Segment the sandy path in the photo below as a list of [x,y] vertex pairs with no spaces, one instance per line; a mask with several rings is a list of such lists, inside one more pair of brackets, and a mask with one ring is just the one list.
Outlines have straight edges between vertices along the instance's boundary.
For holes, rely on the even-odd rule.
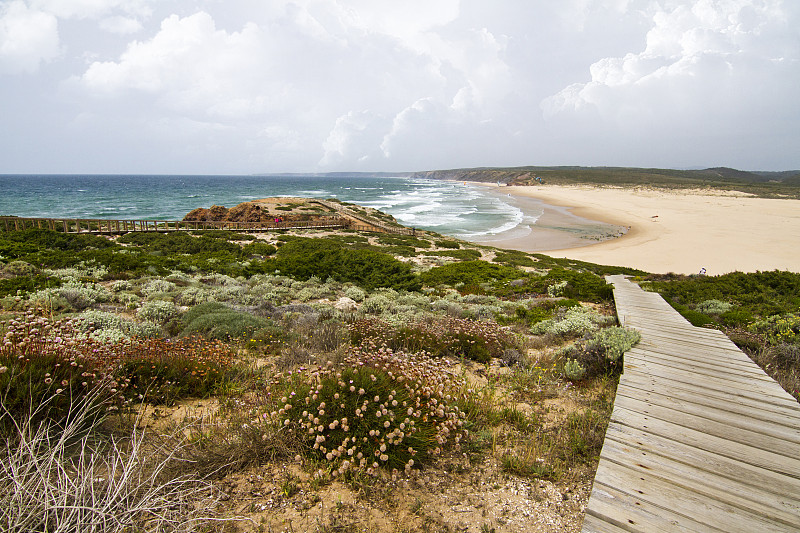
[[[540,199],[551,205],[567,207],[574,214],[591,219],[631,227],[625,236],[608,241],[575,248],[545,250],[547,254],[556,257],[566,257],[603,264],[629,266],[656,273],[697,273],[703,266],[710,275],[734,271],[785,270],[800,272],[800,200],[755,198],[734,194],[721,194],[691,190],[678,191],[545,185],[539,186],[503,187],[504,193]],[[530,236],[493,242],[494,246],[527,251],[542,251],[535,230]]]

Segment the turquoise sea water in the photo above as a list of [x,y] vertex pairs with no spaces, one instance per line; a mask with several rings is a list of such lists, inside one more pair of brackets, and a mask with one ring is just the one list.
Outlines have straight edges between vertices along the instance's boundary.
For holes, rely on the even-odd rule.
[[257,176],[99,175],[0,175],[0,216],[84,218],[180,220],[192,209],[217,205],[232,207],[242,202],[266,197],[289,196],[337,199],[379,209],[393,215],[401,224],[470,240],[486,240],[495,235],[528,230],[542,213],[541,203],[529,200],[522,207],[517,200],[490,188],[460,183],[397,177],[368,178],[355,176]]

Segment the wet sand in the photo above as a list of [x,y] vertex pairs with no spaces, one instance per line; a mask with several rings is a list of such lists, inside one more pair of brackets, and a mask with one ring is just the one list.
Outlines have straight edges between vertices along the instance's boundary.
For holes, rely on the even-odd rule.
[[[655,273],[698,273],[702,267],[711,275],[735,271],[782,270],[800,272],[800,200],[755,198],[736,193],[717,193],[708,191],[544,185],[516,187],[492,187],[506,195],[536,199],[549,205],[528,234],[503,236],[485,242],[496,247],[546,253],[554,257],[563,257],[610,265],[628,266]],[[584,235],[576,237],[575,225],[588,228],[592,221],[608,224],[605,228],[630,229],[620,237],[597,242]],[[596,234],[602,238],[602,229]]]

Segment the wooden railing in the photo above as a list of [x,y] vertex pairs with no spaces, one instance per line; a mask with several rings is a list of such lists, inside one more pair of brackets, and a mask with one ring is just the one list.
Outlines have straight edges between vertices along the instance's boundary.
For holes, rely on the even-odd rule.
[[343,217],[335,216],[306,221],[256,222],[200,221],[136,220],[108,219],[78,219],[44,218],[0,217],[0,231],[15,231],[34,228],[45,229],[67,233],[118,234],[133,232],[162,232],[208,230],[233,230],[241,232],[253,232],[292,229],[350,228],[353,222]]

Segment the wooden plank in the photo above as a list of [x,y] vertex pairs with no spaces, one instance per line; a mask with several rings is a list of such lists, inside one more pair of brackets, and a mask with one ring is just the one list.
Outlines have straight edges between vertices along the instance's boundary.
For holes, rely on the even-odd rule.
[[632,411],[636,411],[651,419],[657,419],[687,428],[701,431],[706,434],[769,451],[788,457],[796,457],[799,449],[797,443],[785,440],[771,432],[765,433],[764,428],[760,426],[752,430],[743,427],[744,423],[737,421],[733,416],[725,416],[723,422],[691,412],[676,411],[670,408],[627,396],[618,394],[614,404]]
[[664,386],[670,386],[699,387],[704,388],[712,394],[731,394],[743,397],[748,400],[760,403],[760,408],[772,408],[779,407],[785,410],[794,411],[797,407],[797,402],[782,389],[779,394],[771,388],[767,389],[758,385],[740,384],[734,386],[722,377],[713,378],[705,377],[701,378],[689,371],[667,367],[658,368],[654,365],[643,365],[635,366],[631,363],[626,363],[626,371],[624,375],[639,378],[656,379],[664,382]]
[[649,406],[650,410],[644,413],[651,412],[653,407],[664,408],[700,419],[707,419],[713,422],[732,428],[738,428],[785,441],[796,443],[795,451],[800,451],[800,430],[784,424],[766,420],[760,420],[752,415],[712,406],[707,403],[698,403],[678,398],[661,393],[644,392],[639,389],[628,386],[621,386],[617,391],[617,395]]
[[717,499],[713,495],[701,490],[700,492],[686,486],[682,486],[659,477],[644,469],[631,468],[624,464],[607,461],[600,463],[595,482],[608,487],[613,487],[641,506],[646,504],[663,509],[668,509],[674,513],[686,517],[690,517],[707,528],[719,528],[730,533],[749,533],[765,531],[797,531],[792,526]]
[[618,424],[610,424],[606,433],[607,443],[614,441],[631,448],[630,461],[635,462],[634,456],[637,449],[642,451],[672,458],[675,462],[688,464],[713,474],[718,477],[737,481],[745,485],[786,497],[796,504],[800,501],[800,484],[799,480],[763,467],[753,465],[712,452],[635,428]]
[[718,368],[728,368],[753,374],[765,375],[763,370],[751,360],[742,354],[743,358],[737,357],[733,357],[728,353],[722,353],[710,351],[703,351],[699,352],[689,349],[671,349],[665,346],[657,346],[646,342],[644,343],[640,342],[637,346],[626,354],[628,357],[636,357],[639,352],[648,352],[657,356],[663,355],[682,360],[685,360],[688,364],[697,363],[701,363],[714,366]]
[[653,360],[706,373],[721,373],[739,376],[746,380],[756,380],[768,382],[774,381],[768,376],[755,364],[747,365],[734,365],[724,359],[714,358],[705,359],[696,357],[696,353],[685,351],[673,353],[666,349],[662,348],[641,347],[637,346],[629,351],[626,355],[641,360]]
[[[670,457],[657,454],[649,450],[645,452],[611,440],[606,445],[609,449],[604,451],[606,460],[637,472],[647,474],[678,489],[682,489],[702,495],[728,506],[757,515],[772,522],[776,522],[786,526],[794,526],[800,529],[800,507],[797,500],[743,483],[736,479],[724,478],[704,470],[701,466],[678,462]],[[631,456],[636,456],[635,460],[631,462]]]
[[699,522],[688,516],[677,513],[670,509],[638,498],[613,486],[596,479],[593,488],[585,515],[591,515],[622,528],[630,532],[653,533],[717,533],[726,531],[708,524]]
[[657,380],[640,374],[632,373],[624,377],[624,385],[633,388],[637,388],[650,393],[663,393],[666,389],[672,397],[715,407],[722,409],[726,409],[760,419],[784,423],[788,426],[800,429],[800,409],[791,409],[787,407],[764,403],[757,398],[748,397],[726,391],[714,391],[705,387],[689,383],[678,382],[665,379]]
[[788,404],[797,403],[779,385],[760,380],[751,380],[733,375],[709,371],[688,366],[677,366],[658,361],[652,358],[642,358],[634,359],[625,361],[625,372],[634,371],[645,373],[651,373],[656,376],[663,375],[670,376],[677,380],[682,380],[686,382],[700,382],[729,388],[733,387],[751,391],[755,391],[778,398],[783,398]]
[[620,527],[605,520],[588,513],[585,513],[581,533],[630,533],[631,530]]
[[670,439],[709,452],[754,466],[782,474],[794,478],[800,479],[800,460],[795,456],[788,457],[770,449],[764,449],[751,443],[743,443],[690,427],[678,421],[663,420],[615,404],[611,418],[612,422],[640,430],[660,437]]

